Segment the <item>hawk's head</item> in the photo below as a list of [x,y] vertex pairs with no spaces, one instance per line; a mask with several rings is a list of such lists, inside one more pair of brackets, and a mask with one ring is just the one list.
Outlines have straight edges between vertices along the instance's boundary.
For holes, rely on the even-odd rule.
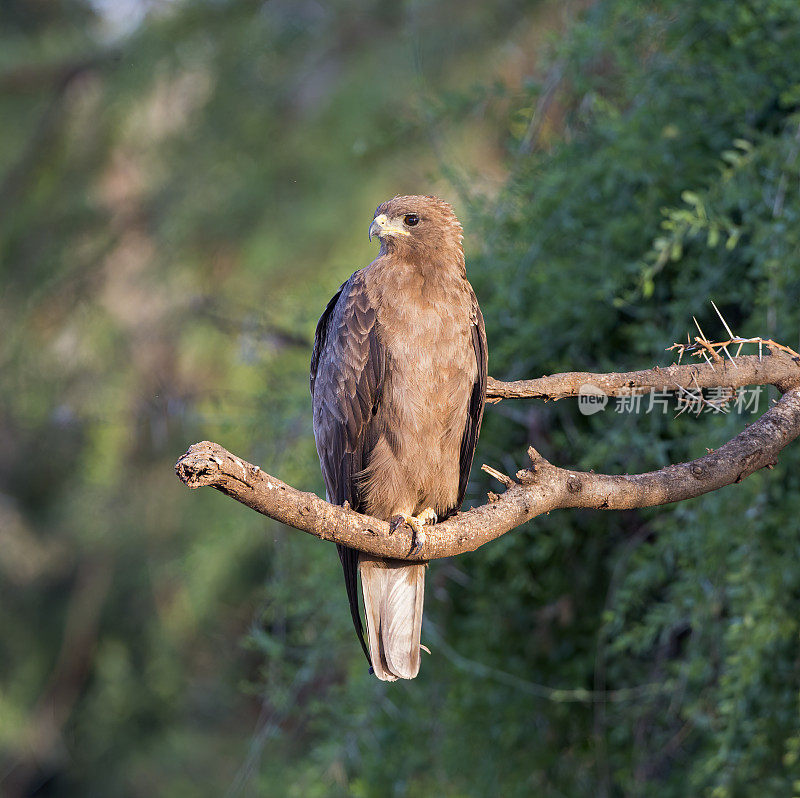
[[421,257],[429,259],[436,255],[456,253],[463,258],[462,243],[462,229],[451,206],[446,202],[434,196],[409,195],[395,197],[379,205],[369,229],[369,236],[377,235],[380,240],[382,253],[395,253],[400,256],[411,259]]

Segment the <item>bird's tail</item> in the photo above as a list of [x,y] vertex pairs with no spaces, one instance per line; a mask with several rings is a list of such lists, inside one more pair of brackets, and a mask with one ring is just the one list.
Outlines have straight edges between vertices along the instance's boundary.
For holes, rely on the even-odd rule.
[[373,671],[378,678],[385,681],[393,681],[399,678],[411,679],[417,676],[420,665],[420,638],[423,608],[425,564],[410,564],[404,561],[373,558],[361,553],[359,560],[359,567],[366,618],[370,655]]

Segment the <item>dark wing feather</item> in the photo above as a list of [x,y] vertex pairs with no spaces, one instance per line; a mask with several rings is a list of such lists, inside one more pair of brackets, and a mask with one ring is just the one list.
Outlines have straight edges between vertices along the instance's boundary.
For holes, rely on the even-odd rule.
[[[330,301],[317,326],[312,356],[310,381],[314,416],[314,432],[328,500],[337,504],[347,502],[356,511],[363,510],[357,476],[368,464],[370,455],[380,432],[376,412],[381,399],[386,370],[386,352],[379,336],[376,312],[366,293],[361,272],[356,272]],[[358,600],[358,551],[337,545],[344,572],[346,588],[354,625],[363,649],[369,660]]]
[[486,394],[487,372],[487,346],[484,321],[476,299],[473,297],[472,315],[473,319],[472,329],[472,343],[477,363],[477,375],[472,389],[466,422],[461,443],[460,454],[460,474],[457,504],[454,510],[460,509],[464,499],[474,454],[481,426]]
[[330,318],[343,290],[347,283],[343,283],[335,294],[330,300],[317,323],[310,367],[310,390],[313,397],[320,356],[325,344]]

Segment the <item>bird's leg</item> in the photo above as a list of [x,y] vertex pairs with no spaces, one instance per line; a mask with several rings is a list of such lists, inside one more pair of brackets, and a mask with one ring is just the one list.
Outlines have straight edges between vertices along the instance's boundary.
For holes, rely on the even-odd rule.
[[436,513],[431,507],[427,507],[420,512],[416,519],[418,526],[411,526],[414,530],[414,544],[411,553],[415,554],[419,552],[426,541],[426,535],[424,531],[424,525],[432,525],[438,522],[438,517]]
[[426,541],[426,535],[423,529],[425,525],[434,524],[438,521],[438,517],[435,511],[431,507],[427,507],[416,516],[403,513],[393,516],[390,522],[390,533],[394,532],[402,525],[407,524],[413,531],[413,540],[414,544],[410,553],[415,554],[419,551]]

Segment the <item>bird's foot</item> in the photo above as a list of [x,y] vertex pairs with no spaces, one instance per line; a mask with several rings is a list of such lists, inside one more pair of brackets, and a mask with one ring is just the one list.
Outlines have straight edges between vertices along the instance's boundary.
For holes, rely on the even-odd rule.
[[424,525],[432,525],[438,522],[438,517],[435,511],[430,507],[426,507],[416,518]]
[[413,545],[410,553],[415,554],[419,552],[426,541],[426,535],[424,531],[424,526],[430,524],[434,524],[438,521],[438,517],[436,513],[432,508],[428,507],[416,516],[401,513],[393,517],[390,522],[390,533],[392,533],[406,523],[413,531]]

